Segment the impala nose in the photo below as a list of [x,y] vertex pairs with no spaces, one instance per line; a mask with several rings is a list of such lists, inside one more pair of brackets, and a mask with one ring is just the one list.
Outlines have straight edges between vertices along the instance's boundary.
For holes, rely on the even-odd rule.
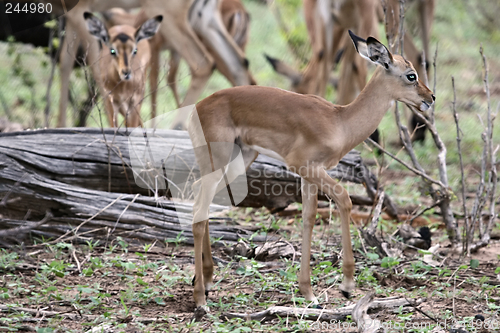
[[433,101],[434,103],[435,99],[436,99],[434,94],[431,95]]
[[131,76],[131,71],[129,70],[122,70],[123,79],[126,80],[130,80]]

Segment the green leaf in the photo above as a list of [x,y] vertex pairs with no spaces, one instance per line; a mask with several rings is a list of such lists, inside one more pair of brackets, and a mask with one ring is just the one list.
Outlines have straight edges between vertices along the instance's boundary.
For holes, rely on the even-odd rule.
[[39,333],[49,333],[54,332],[54,329],[52,328],[45,327],[47,328],[38,328],[36,332]]
[[93,293],[94,291],[94,289],[86,287],[78,287],[78,291],[80,291],[82,293]]
[[479,260],[475,259],[471,259],[470,262],[470,267],[475,269],[476,268],[480,267],[479,266]]
[[395,266],[399,264],[399,262],[396,258],[390,257],[384,257],[381,262],[381,266],[384,268],[390,268]]
[[155,297],[154,300],[158,305],[164,305],[166,304],[161,297]]
[[136,280],[138,284],[144,286],[148,286],[148,283],[144,282],[141,278],[138,277]]
[[366,257],[371,260],[378,260],[380,258],[378,254],[374,253],[366,253]]

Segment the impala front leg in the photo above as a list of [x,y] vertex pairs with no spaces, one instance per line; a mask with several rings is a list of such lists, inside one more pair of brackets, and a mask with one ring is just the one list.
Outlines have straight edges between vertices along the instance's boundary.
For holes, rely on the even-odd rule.
[[113,99],[109,92],[105,92],[103,96],[104,102],[104,107],[105,111],[108,121],[110,127],[117,127],[117,113],[119,113],[115,110],[117,109],[113,101]]
[[[344,278],[340,286],[340,290],[345,297],[349,298],[351,293],[354,289],[355,285],[354,278],[354,258],[352,248],[350,230],[350,224],[352,204],[348,193],[341,184],[331,178],[323,168],[319,168],[309,171],[309,175],[306,176],[307,180],[315,185],[319,189],[333,199],[337,206],[340,213],[342,241],[343,259],[342,267]],[[303,259],[304,257],[304,249],[303,251]]]
[[317,188],[313,190],[314,185],[302,178],[302,187],[301,185],[303,212],[302,210],[303,220],[303,226],[301,266],[299,276],[298,278],[300,291],[307,301],[311,301],[316,304],[319,303],[312,290],[310,275],[310,259],[311,251],[312,233],[315,221],[317,210]]

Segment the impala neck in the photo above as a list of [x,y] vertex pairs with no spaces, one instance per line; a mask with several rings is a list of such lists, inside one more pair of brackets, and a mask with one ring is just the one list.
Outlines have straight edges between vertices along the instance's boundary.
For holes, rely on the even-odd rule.
[[343,107],[341,114],[343,127],[343,131],[346,135],[345,142],[347,151],[351,150],[370,136],[378,127],[384,115],[391,105],[394,99],[393,94],[389,91],[387,85],[383,83],[384,68],[378,67],[372,78],[354,101]]

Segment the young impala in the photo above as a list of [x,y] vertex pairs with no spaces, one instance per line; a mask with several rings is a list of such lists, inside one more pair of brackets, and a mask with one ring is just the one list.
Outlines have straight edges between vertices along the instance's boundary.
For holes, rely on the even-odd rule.
[[233,153],[232,145],[226,145],[227,149],[220,143],[237,143],[240,147],[246,169],[260,153],[283,160],[289,169],[298,173],[302,179],[302,194],[304,227],[303,232],[301,266],[298,278],[300,291],[308,301],[318,302],[311,288],[310,269],[311,240],[317,207],[317,189],[325,193],[335,201],[340,212],[343,255],[343,269],[344,279],[339,288],[346,297],[354,290],[354,260],[351,243],[349,225],[352,205],[347,191],[325,171],[335,166],[345,154],[362,142],[376,129],[391,104],[395,100],[408,104],[424,113],[433,103],[435,98],[432,92],[420,81],[412,64],[399,55],[392,55],[385,46],[372,37],[364,40],[349,31],[350,36],[359,54],[379,66],[362,92],[353,102],[345,106],[335,105],[317,96],[298,94],[275,88],[252,86],[230,88],[216,93],[199,102],[191,116],[188,128],[202,176],[194,185],[195,201],[193,208],[193,226],[195,262],[194,299],[197,307],[206,308],[206,293],[213,284],[213,265],[208,224],[209,206],[215,194],[243,172],[245,168],[226,168]]
[[125,118],[125,127],[136,127],[143,124],[140,115],[141,104],[144,98],[146,71],[151,55],[150,48],[147,40],[154,36],[159,28],[163,16],[158,16],[152,19],[148,20],[137,29],[129,25],[119,25],[111,27],[108,32],[103,22],[90,13],[85,11],[84,16],[90,34],[99,39],[103,45],[99,59],[99,77],[95,80],[101,83],[105,91],[104,100],[109,122],[114,127],[118,126],[117,115],[119,111]]

